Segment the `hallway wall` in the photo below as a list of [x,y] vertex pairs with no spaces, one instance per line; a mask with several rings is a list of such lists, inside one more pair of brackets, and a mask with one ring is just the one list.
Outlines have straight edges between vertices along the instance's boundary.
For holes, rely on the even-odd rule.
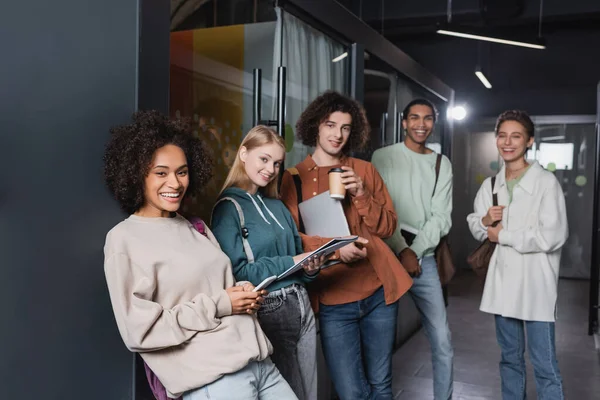
[[[123,400],[132,398],[132,356],[125,348],[118,333],[110,305],[103,270],[103,243],[107,231],[123,217],[104,187],[102,176],[102,155],[110,126],[128,121],[137,106],[138,89],[138,21],[140,0],[61,0],[53,1],[33,0],[5,2],[0,15],[0,48],[3,52],[0,67],[0,132],[2,147],[2,186],[0,193],[0,302],[3,306],[2,328],[0,332],[0,375],[2,379],[2,399],[50,399]],[[149,107],[152,99],[160,99],[166,104],[166,90],[159,94],[150,90],[145,97]],[[152,65],[143,72],[150,80],[154,72]],[[144,11],[147,16],[155,5],[149,5]],[[156,31],[157,25],[146,24]]]

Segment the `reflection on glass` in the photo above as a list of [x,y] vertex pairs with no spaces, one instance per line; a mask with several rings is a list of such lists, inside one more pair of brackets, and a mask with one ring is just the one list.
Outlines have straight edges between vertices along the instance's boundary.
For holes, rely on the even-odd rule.
[[563,170],[571,170],[573,166],[574,144],[572,143],[545,143],[541,142],[539,148],[536,153],[536,158],[541,165],[546,169]]
[[253,79],[252,70],[260,67],[263,71],[263,114],[272,108],[272,63],[274,51],[276,21],[255,24],[226,26],[175,32],[171,33],[170,114],[175,117],[191,117],[196,126],[195,133],[204,139],[214,160],[213,177],[198,198],[188,198],[183,211],[202,217],[209,222],[212,207],[235,156],[236,152],[245,132],[252,127],[252,91]]
[[[253,69],[262,69],[262,118],[275,120],[276,114],[277,80],[277,69],[281,64],[287,67],[286,142],[287,152],[286,165],[296,165],[311,151],[295,139],[294,126],[301,113],[309,102],[325,90],[332,89],[344,92],[347,78],[348,59],[342,56],[346,51],[345,47],[296,18],[278,9],[277,20],[243,25],[232,25],[227,22],[241,20],[235,18],[231,20],[217,18],[209,23],[210,11],[205,1],[196,11],[183,19],[193,26],[204,28],[171,32],[170,113],[173,117],[190,117],[194,122],[196,135],[204,139],[214,160],[213,177],[197,198],[186,199],[184,211],[209,221],[212,207],[235,156],[244,134],[252,127],[253,105]],[[230,1],[218,1],[219,11],[235,5]],[[271,4],[270,13],[276,15],[271,2],[258,1],[258,5]],[[237,4],[253,3],[239,0]]]

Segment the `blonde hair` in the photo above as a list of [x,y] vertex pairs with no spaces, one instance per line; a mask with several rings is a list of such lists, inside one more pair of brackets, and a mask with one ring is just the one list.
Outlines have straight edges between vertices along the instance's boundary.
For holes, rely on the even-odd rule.
[[[240,154],[244,146],[247,151],[269,144],[275,143],[279,145],[285,150],[285,142],[283,137],[279,136],[275,131],[268,127],[263,125],[257,125],[249,131],[241,143],[232,166],[223,185],[220,194],[229,187],[237,187],[246,190],[251,187],[251,182],[246,172],[244,164],[241,159]],[[259,187],[258,191],[265,196],[271,198],[278,198],[278,180],[276,177],[264,187]]]

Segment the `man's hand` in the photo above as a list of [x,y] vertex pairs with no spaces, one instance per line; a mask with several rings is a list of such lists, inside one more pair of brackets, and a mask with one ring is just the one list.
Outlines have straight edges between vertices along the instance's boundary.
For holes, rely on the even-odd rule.
[[340,259],[343,263],[348,264],[359,260],[367,257],[367,250],[365,246],[368,242],[368,240],[361,237],[359,237],[355,242],[347,245],[339,249]]
[[504,206],[491,206],[486,215],[482,218],[482,224],[487,227],[491,226],[494,222],[503,220],[502,219]]
[[399,260],[405,269],[411,277],[416,277],[420,276],[422,272],[420,264],[417,256],[415,252],[409,248],[405,248],[398,256]]
[[264,296],[263,292],[266,293],[266,291],[253,292],[254,286],[250,284],[246,284],[242,286],[236,286],[225,289],[230,298],[232,306],[232,314],[254,314],[259,309],[261,304],[264,300],[262,296]]
[[[333,253],[327,256],[322,255],[319,257],[314,255],[303,262],[302,267],[307,275],[311,276],[315,275],[320,271],[321,267],[329,258],[333,256]],[[298,263],[310,254],[310,252],[306,252],[298,255],[293,258],[294,263]]]
[[341,166],[344,171],[341,175],[342,180],[341,180],[349,194],[354,197],[363,195],[365,191],[362,179],[358,176],[352,168],[347,166]]
[[495,227],[491,227],[491,226],[487,228],[488,239],[492,242],[494,243],[498,243],[499,237],[498,239],[500,231],[504,228],[503,227],[501,223]]

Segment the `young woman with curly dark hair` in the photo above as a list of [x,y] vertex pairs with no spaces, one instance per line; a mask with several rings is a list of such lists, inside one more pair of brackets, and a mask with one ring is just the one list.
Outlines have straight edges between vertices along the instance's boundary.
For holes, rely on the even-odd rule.
[[272,348],[254,315],[262,302],[265,291],[253,292],[254,286],[247,282],[235,283],[230,261],[220,248],[213,234],[206,227],[204,236],[177,212],[185,196],[198,190],[210,178],[209,160],[199,139],[192,137],[180,121],[172,121],[155,111],[136,113],[131,124],[114,127],[105,155],[105,173],[106,183],[123,209],[131,215],[108,232],[105,245],[105,272],[110,296],[118,327],[124,342],[131,351],[138,352],[163,385],[169,397],[183,396],[183,400],[216,399],[296,399],[291,389],[269,358]]
[[323,352],[337,393],[342,400],[364,399],[368,398],[391,399],[391,362],[397,314],[397,300],[410,288],[412,281],[396,257],[383,240],[393,234],[398,223],[391,198],[381,177],[371,163],[348,156],[351,151],[359,150],[368,141],[370,129],[363,108],[354,100],[335,92],[327,92],[316,98],[306,109],[297,124],[298,135],[305,145],[315,146],[315,151],[302,162],[284,173],[281,189],[281,198],[288,208],[300,230],[304,251],[315,250],[331,239],[303,234],[300,222],[298,203],[329,190],[328,171],[333,168],[342,168],[341,178],[347,192],[342,204],[351,234],[360,236],[357,242],[341,248],[334,256],[340,263],[323,270],[308,287],[314,309],[318,309]]

